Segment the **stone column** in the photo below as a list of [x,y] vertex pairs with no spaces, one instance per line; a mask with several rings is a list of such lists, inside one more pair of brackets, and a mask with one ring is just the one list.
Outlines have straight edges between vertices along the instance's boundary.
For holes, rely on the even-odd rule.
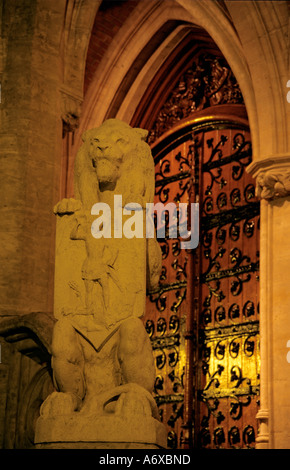
[[290,436],[289,422],[290,418],[290,402],[289,398],[290,380],[290,365],[287,361],[287,345],[290,338],[290,319],[289,315],[290,301],[290,276],[289,272],[290,260],[290,245],[289,241],[290,225],[290,154],[278,154],[253,163],[247,169],[257,178],[257,193],[261,198],[261,237],[260,298],[261,368],[261,407],[257,415],[260,426],[256,447],[258,449],[289,448]]
[[0,143],[1,177],[1,266],[3,273],[0,286],[1,304],[1,314],[24,314],[35,311],[52,312],[54,257],[54,232],[55,222],[52,209],[58,198],[59,184],[62,123],[60,117],[60,65],[59,47],[63,17],[63,2],[40,3],[34,0],[6,2],[2,20],[3,54],[3,65],[0,112],[1,120]]

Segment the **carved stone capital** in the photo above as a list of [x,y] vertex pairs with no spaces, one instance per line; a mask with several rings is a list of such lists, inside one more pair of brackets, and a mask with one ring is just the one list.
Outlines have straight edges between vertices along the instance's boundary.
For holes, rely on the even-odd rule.
[[256,195],[263,199],[271,200],[276,198],[283,197],[290,195],[290,170],[283,172],[278,172],[274,170],[269,170],[260,172],[256,180]]
[[288,196],[290,195],[290,154],[280,154],[268,157],[260,161],[251,163],[246,170],[254,177],[256,177],[256,195],[262,199],[271,200]]

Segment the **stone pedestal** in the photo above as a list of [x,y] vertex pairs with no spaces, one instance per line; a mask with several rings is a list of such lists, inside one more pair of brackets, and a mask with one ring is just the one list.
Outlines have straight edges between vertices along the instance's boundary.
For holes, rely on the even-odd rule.
[[70,415],[54,417],[40,417],[37,422],[36,428],[35,439],[36,448],[41,449],[151,449],[166,448],[167,440],[166,430],[163,424],[153,418],[141,416],[139,420],[135,419],[117,416],[84,416],[79,412],[75,412]]

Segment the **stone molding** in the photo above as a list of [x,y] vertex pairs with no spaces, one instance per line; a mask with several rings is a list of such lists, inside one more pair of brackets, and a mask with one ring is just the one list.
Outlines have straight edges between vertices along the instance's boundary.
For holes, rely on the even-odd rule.
[[256,178],[256,195],[262,199],[270,201],[278,198],[285,197],[290,195],[290,154],[278,154],[267,157],[262,160],[253,162],[247,167],[247,171],[254,177]]
[[52,337],[53,327],[56,320],[54,318],[52,314],[41,312],[31,312],[33,313],[16,315],[10,314],[0,316],[0,340],[2,336],[5,339],[7,343],[12,343],[20,353],[27,356],[40,364],[50,363]]

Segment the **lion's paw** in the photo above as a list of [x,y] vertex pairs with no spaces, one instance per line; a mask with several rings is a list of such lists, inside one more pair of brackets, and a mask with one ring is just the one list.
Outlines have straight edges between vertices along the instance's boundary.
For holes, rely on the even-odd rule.
[[150,404],[147,398],[143,396],[139,396],[132,392],[128,392],[126,393],[122,393],[119,398],[116,405],[115,412],[116,415],[129,416],[138,416],[136,415],[152,417],[152,414]]
[[77,399],[72,393],[54,392],[42,403],[40,410],[40,414],[42,417],[46,417],[64,415],[70,414],[76,410],[77,406]]
[[82,208],[82,203],[80,200],[72,198],[64,198],[55,205],[54,209],[54,213],[62,215],[66,214],[70,214],[74,213]]

